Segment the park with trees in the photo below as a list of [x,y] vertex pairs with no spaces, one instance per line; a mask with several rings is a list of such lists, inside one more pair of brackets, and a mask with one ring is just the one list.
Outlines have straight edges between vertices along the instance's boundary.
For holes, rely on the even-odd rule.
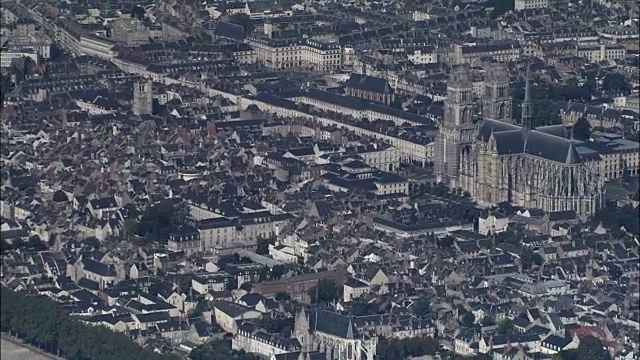
[[88,325],[69,315],[60,308],[58,303],[43,297],[30,296],[24,293],[19,293],[3,287],[0,292],[0,328],[2,332],[20,339],[47,352],[72,360],[90,359],[94,360],[147,359],[151,360],[178,359],[171,355],[161,355],[142,348],[122,333],[115,333],[105,327]]

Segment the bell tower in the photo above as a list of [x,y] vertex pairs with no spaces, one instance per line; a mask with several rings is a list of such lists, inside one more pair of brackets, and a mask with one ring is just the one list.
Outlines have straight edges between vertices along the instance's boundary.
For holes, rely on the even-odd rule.
[[489,66],[485,74],[483,104],[483,118],[503,122],[512,123],[512,102],[510,94],[510,90],[509,75],[507,67],[503,64],[495,64]]
[[435,170],[439,180],[452,188],[460,187],[459,178],[460,174],[471,170],[471,155],[475,132],[475,125],[473,121],[474,104],[472,90],[472,84],[470,80],[468,69],[464,67],[458,67],[451,72],[447,85],[447,97],[445,101],[445,108],[444,119],[434,146]]
[[134,114],[139,116],[140,115],[153,114],[153,95],[152,90],[153,84],[151,80],[143,80],[134,82],[133,104],[132,109]]

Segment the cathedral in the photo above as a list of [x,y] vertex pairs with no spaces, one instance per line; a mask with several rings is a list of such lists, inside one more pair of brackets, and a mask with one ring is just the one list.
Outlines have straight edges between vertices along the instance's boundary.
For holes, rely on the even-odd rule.
[[510,203],[515,206],[527,208],[537,208],[549,212],[573,210],[583,218],[594,214],[604,201],[603,179],[599,176],[598,167],[599,156],[581,155],[579,145],[562,125],[557,125],[531,128],[531,109],[528,73],[522,112],[522,121],[520,125],[514,123],[512,116],[512,104],[509,86],[509,73],[505,65],[492,65],[486,71],[484,83],[484,94],[482,100],[482,120],[474,121],[476,108],[472,92],[472,83],[467,69],[462,67],[453,70],[448,81],[444,118],[434,145],[435,171],[440,181],[452,188],[458,188],[468,192],[481,206],[491,206],[501,203]]

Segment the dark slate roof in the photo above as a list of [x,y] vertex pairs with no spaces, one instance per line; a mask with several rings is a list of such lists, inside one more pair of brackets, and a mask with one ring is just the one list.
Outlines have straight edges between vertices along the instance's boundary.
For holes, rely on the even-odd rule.
[[113,208],[117,207],[117,203],[114,197],[104,197],[106,198],[94,199],[90,200],[91,205],[93,209],[98,209]]
[[59,190],[54,193],[53,198],[52,200],[55,202],[66,202],[69,200],[67,196],[63,191]]
[[88,271],[101,276],[110,277],[116,276],[115,270],[113,266],[101,263],[92,259],[83,259],[82,262],[84,271]]
[[358,337],[358,332],[351,318],[351,317],[325,310],[318,309],[310,310],[309,319],[310,329],[314,329],[316,331],[342,338],[353,339]]
[[222,21],[216,25],[214,31],[214,35],[218,37],[231,39],[240,41],[244,40],[246,35],[243,26],[228,22]]
[[575,164],[580,163],[582,159],[578,151],[575,141],[536,130],[524,131],[518,126],[502,122],[486,119],[480,129],[479,138],[485,142],[489,141],[492,133],[496,143],[497,150],[499,155],[520,154],[528,154],[533,156],[540,157],[560,163],[569,164]]
[[563,349],[571,343],[572,339],[570,338],[563,338],[556,335],[551,335],[542,341],[542,345],[549,347],[550,346],[561,350]]
[[379,93],[389,94],[393,93],[393,89],[390,85],[388,81],[385,79],[370,76],[354,73],[352,73],[349,79],[346,84],[346,88],[354,88],[372,92]]
[[260,294],[254,293],[248,293],[250,294],[246,294],[239,299],[239,300],[243,302],[248,306],[254,307],[255,306],[261,301],[266,302],[266,298]]

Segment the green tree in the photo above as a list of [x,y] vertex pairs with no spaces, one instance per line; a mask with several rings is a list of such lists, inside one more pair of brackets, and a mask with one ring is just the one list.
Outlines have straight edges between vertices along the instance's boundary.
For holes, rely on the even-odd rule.
[[312,303],[330,303],[340,298],[341,293],[341,289],[331,280],[321,279],[316,286],[315,286],[308,291],[308,295],[309,295]]
[[462,322],[463,326],[470,328],[472,328],[474,325],[476,320],[474,315],[472,312],[468,311],[462,317]]
[[417,338],[392,339],[380,338],[377,346],[378,360],[390,360],[405,359],[411,357],[417,357],[427,355],[435,355],[438,350],[438,342],[434,339],[430,337],[415,337]]
[[601,222],[606,228],[618,230],[623,227],[628,231],[636,236],[640,235],[640,223],[637,221],[640,216],[640,209],[634,209],[632,206],[628,205],[623,207],[611,207],[603,208],[597,211],[594,218],[597,222]]
[[586,118],[582,117],[573,125],[572,133],[575,139],[585,141],[589,139],[591,135],[591,126],[589,122]]
[[354,316],[358,316],[373,315],[378,313],[378,308],[373,304],[369,303],[366,299],[361,297],[353,299],[348,304],[348,313]]
[[96,249],[99,249],[100,247],[100,242],[97,238],[92,236],[93,237],[88,237],[83,240],[83,244],[90,246],[91,246]]
[[488,2],[488,6],[493,8],[493,9],[490,14],[491,19],[495,19],[500,16],[509,11],[514,9],[514,2],[507,0],[491,0]]
[[234,351],[231,347],[231,341],[227,339],[215,339],[204,344],[192,350],[189,355],[189,359],[194,360],[257,360],[261,359],[257,355],[249,354],[243,351]]
[[562,351],[555,356],[553,360],[581,360],[578,358],[578,354],[576,349],[570,349],[572,350],[568,350]]
[[23,293],[17,293],[3,287],[0,293],[0,329],[20,338],[28,343],[50,352],[69,359],[115,360],[127,358],[148,360],[155,359],[174,359],[175,357],[156,354],[141,348],[126,336],[122,334],[115,333],[104,327],[86,325],[71,317],[60,309],[58,304],[46,298],[29,296]]
[[247,291],[249,293],[251,292],[252,288],[252,283],[250,282],[244,282],[240,287],[240,289]]
[[592,336],[584,336],[586,337],[580,338],[580,342],[578,346],[577,352],[579,360],[610,360],[611,358],[609,354],[605,349],[603,343],[598,339]]
[[49,237],[48,242],[48,246],[51,247],[55,245],[56,243],[57,238],[57,234],[53,234],[53,232]]
[[124,228],[125,236],[128,238],[135,235],[138,231],[138,226],[139,224],[137,220],[132,218],[130,218],[125,220],[124,224]]
[[412,306],[412,310],[415,315],[422,318],[428,318],[432,317],[432,311],[430,302],[424,297],[420,297]]
[[262,255],[268,255],[269,253],[269,240],[265,238],[258,238],[257,242],[257,246],[256,253]]
[[508,335],[513,333],[513,324],[511,320],[502,320],[498,325],[497,330],[496,328],[496,333],[500,335]]
[[523,269],[531,269],[534,264],[539,266],[543,264],[544,260],[537,252],[533,252],[530,248],[524,247],[520,255],[521,260]]
[[631,89],[631,87],[628,82],[624,75],[616,73],[610,73],[605,76],[602,80],[602,90],[615,92],[625,94]]
[[291,300],[291,296],[288,293],[284,292],[279,292],[275,294],[275,300],[278,301],[286,301]]
[[277,280],[281,279],[284,274],[286,273],[286,269],[284,265],[275,265],[271,270],[270,275],[271,279],[276,280]]
[[520,243],[522,238],[521,237],[516,231],[509,229],[506,230],[506,231],[499,233],[495,235],[495,239],[497,244],[505,243],[513,245],[519,244]]
[[481,325],[484,326],[490,326],[495,325],[495,322],[492,317],[488,316],[484,316],[481,320]]

